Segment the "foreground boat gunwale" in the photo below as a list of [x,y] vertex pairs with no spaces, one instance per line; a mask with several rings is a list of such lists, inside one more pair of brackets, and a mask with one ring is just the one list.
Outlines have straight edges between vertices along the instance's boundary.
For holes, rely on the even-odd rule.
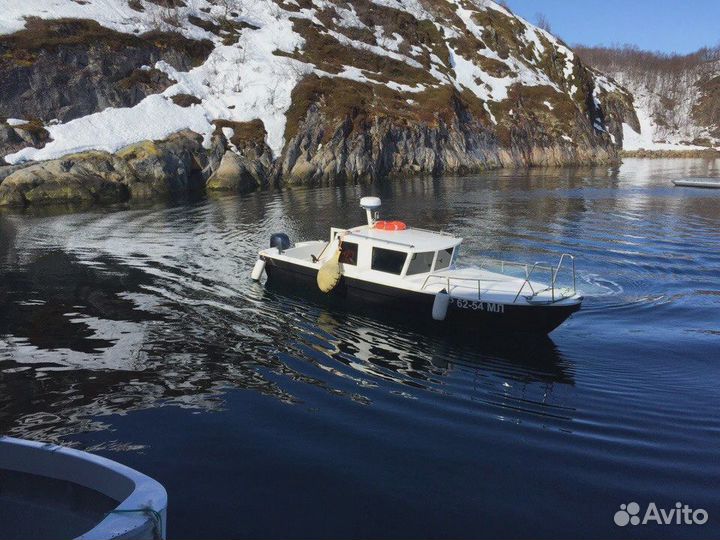
[[0,436],[0,469],[15,471],[68,482],[85,487],[103,494],[118,502],[117,506],[101,521],[91,529],[78,536],[78,540],[165,538],[167,514],[167,493],[164,487],[155,480],[131,468],[109,459],[82,451],[52,444]]

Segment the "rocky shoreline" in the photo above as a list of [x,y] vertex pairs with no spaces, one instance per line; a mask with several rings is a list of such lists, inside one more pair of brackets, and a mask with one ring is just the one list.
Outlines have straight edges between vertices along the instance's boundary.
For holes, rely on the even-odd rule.
[[69,203],[94,204],[155,200],[174,195],[204,192],[247,193],[258,189],[291,185],[326,185],[348,181],[365,183],[381,181],[386,178],[415,175],[465,174],[503,168],[618,164],[622,158],[719,158],[720,153],[714,150],[617,152],[613,147],[581,149],[554,144],[541,147],[534,143],[509,149],[502,148],[478,126],[469,127],[458,124],[431,129],[420,125],[399,129],[379,122],[362,133],[349,137],[340,130],[324,144],[318,141],[322,136],[322,123],[311,113],[279,157],[273,161],[272,153],[263,140],[261,126],[254,138],[247,136],[241,125],[235,125],[233,134],[229,140],[219,125],[206,148],[201,136],[189,130],[181,131],[161,141],[143,141],[126,147],[115,153],[92,151],[65,156],[59,159],[0,166],[0,207],[20,207]]
[[114,154],[100,151],[90,151],[53,160],[0,167],[0,206],[22,206],[61,203],[108,203],[159,198],[172,194],[204,190],[206,186],[222,190],[228,186],[237,191],[254,190],[259,184],[251,175],[243,173],[242,164],[226,157],[230,154],[225,151],[227,142],[222,134],[213,135],[209,149],[202,146],[202,137],[190,131],[181,131],[162,141],[144,141],[129,146]]
[[669,158],[694,158],[715,159],[720,158],[720,151],[713,148],[707,148],[703,149],[691,149],[669,150],[647,150],[643,149],[630,151],[621,151],[621,157],[626,158],[662,159]]
[[501,148],[481,130],[465,131],[458,125],[433,129],[415,127],[399,130],[380,124],[371,127],[367,132],[348,138],[339,133],[325,146],[318,142],[318,126],[311,121],[303,124],[303,130],[292,139],[280,157],[273,161],[270,150],[262,140],[228,140],[220,129],[213,136],[207,149],[201,136],[187,129],[160,141],[143,141],[124,148],[115,153],[92,151],[68,155],[59,159],[0,166],[0,207],[68,203],[103,204],[137,200],[151,200],[184,193],[210,191],[244,193],[271,186],[307,184],[322,185],[347,181],[374,182],[391,176],[463,174],[507,167],[555,166],[618,163],[618,154],[612,147],[584,149],[554,144],[545,147],[529,144],[524,148],[517,146],[509,150]]

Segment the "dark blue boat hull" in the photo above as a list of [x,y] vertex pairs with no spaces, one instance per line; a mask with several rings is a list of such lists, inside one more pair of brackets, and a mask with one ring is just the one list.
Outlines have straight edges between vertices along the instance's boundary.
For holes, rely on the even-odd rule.
[[431,294],[409,291],[344,276],[332,291],[323,294],[318,288],[316,282],[317,273],[314,269],[266,257],[267,286],[277,290],[309,296],[320,302],[330,302],[345,309],[354,309],[370,307],[376,312],[380,307],[382,316],[395,316],[414,317],[421,321],[444,327],[460,328],[477,332],[493,332],[502,331],[535,334],[549,334],[580,308],[580,303],[570,304],[522,305],[451,299],[446,318],[442,321],[433,321],[432,309],[435,296]]

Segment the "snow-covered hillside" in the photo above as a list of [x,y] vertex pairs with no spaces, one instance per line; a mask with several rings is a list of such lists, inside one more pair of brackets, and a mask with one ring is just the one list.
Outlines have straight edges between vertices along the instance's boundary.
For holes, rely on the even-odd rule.
[[[716,125],[704,125],[692,114],[703,92],[697,85],[700,75],[695,69],[675,77],[665,77],[655,74],[647,74],[654,80],[648,81],[646,76],[639,76],[633,73],[617,72],[611,75],[633,94],[636,113],[640,124],[641,132],[637,132],[624,123],[624,150],[676,150],[701,149],[720,146],[720,140]],[[720,74],[720,65],[716,69]]]
[[[220,127],[230,150],[241,156],[244,151],[232,142],[250,121],[262,121],[261,132],[275,162],[275,177],[325,178],[484,168],[512,164],[553,164],[612,160],[622,137],[622,121],[634,123],[628,112],[631,96],[604,77],[585,68],[573,52],[558,39],[488,0],[5,0],[0,20],[0,51],[8,49],[2,68],[13,74],[1,80],[28,81],[27,89],[0,97],[0,129],[3,119],[15,142],[3,159],[10,164],[52,159],[93,149],[113,153],[129,145],[148,140],[161,140],[185,128],[201,135],[206,149]],[[76,89],[65,72],[49,79],[49,84],[67,85],[67,96],[54,97],[42,110],[31,110],[38,88],[31,80],[44,77],[34,69],[42,59],[50,67],[62,48],[71,48],[79,59],[57,70],[86,69],[81,48],[95,48],[93,40],[71,39],[59,24],[47,25],[40,20],[70,23],[75,20],[93,20],[101,26],[84,27],[79,34],[97,36],[103,27],[110,37],[100,37],[108,51],[126,50],[127,43],[140,51],[132,57],[158,60],[126,68],[133,72],[114,75],[129,89],[127,95],[116,96],[111,85],[78,115],[69,104]],[[199,43],[212,43],[207,56],[192,64],[197,54],[185,41],[174,44],[181,59],[169,63],[164,40],[176,34]],[[33,126],[36,137],[15,137],[26,126]],[[152,37],[153,48],[144,51],[141,42]]]
[[641,150],[669,151],[700,150],[720,146],[720,69],[719,50],[705,50],[685,56],[663,55],[628,48],[614,49],[602,49],[584,48],[579,52],[588,62],[613,78],[633,95],[636,114],[640,125],[638,130],[626,124],[623,127],[623,149],[628,151]]

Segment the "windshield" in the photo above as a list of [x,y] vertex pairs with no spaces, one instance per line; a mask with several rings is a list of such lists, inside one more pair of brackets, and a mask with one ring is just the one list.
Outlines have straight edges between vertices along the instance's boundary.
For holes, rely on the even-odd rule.
[[453,247],[438,251],[437,258],[435,265],[435,270],[440,270],[446,268],[450,265],[452,259],[453,251]]

